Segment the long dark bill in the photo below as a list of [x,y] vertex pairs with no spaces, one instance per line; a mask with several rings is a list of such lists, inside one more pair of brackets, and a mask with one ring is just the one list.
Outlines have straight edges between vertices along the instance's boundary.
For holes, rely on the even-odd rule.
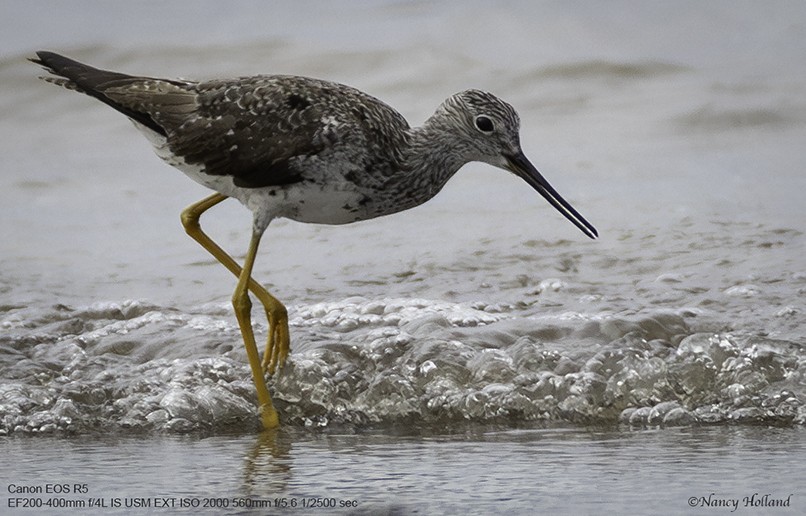
[[539,172],[526,157],[522,152],[516,155],[507,157],[507,160],[510,166],[510,170],[523,179],[539,193],[553,206],[585,234],[593,239],[598,238],[598,231],[568,203],[555,190]]

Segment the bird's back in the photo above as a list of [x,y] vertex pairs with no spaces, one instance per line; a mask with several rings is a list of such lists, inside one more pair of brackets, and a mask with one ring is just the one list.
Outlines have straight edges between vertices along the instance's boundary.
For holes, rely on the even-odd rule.
[[349,164],[355,175],[368,174],[367,181],[383,180],[370,176],[390,174],[400,157],[396,154],[409,127],[402,115],[378,99],[346,85],[299,76],[267,75],[197,82],[134,76],[97,69],[51,52],[38,52],[36,61],[58,77],[45,80],[92,96],[126,115],[155,142],[160,140],[172,157],[172,164],[183,163],[194,166],[209,176],[231,176],[235,185],[244,188],[280,186],[316,177],[305,177],[318,171],[310,165],[327,166],[326,160],[336,158]]

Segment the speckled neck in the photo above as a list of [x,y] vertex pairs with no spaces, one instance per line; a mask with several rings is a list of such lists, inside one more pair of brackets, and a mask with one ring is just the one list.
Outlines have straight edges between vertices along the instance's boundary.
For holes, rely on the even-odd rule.
[[410,129],[407,133],[407,145],[402,153],[402,170],[405,174],[403,180],[406,184],[406,189],[410,191],[417,204],[421,204],[434,197],[463,165],[469,161],[462,152],[463,144],[454,132],[455,129],[444,114],[437,112],[421,126]]

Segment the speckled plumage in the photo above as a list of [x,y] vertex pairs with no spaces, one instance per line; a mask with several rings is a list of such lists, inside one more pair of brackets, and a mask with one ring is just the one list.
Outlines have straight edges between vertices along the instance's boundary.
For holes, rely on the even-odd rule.
[[[380,100],[351,87],[317,79],[283,75],[268,75],[199,82],[138,77],[96,69],[53,53],[39,52],[37,62],[59,77],[48,81],[91,95],[128,116],[151,141],[160,157],[202,184],[229,197],[237,198],[255,213],[255,226],[262,231],[274,217],[286,217],[304,222],[339,224],[377,217],[414,207],[434,197],[457,170],[468,161],[481,161],[512,170],[512,157],[522,156],[518,139],[519,119],[513,108],[490,93],[472,89],[450,96],[421,127],[411,128],[402,115]],[[595,232],[579,215],[554,205],[591,237]],[[491,119],[496,129],[487,135],[473,124],[478,115]]]
[[[56,76],[45,80],[90,95],[126,115],[151,142],[160,158],[216,192],[183,210],[181,219],[187,233],[239,279],[232,299],[255,385],[262,426],[268,430],[279,425],[279,416],[272,403],[264,375],[283,365],[290,351],[288,313],[284,305],[251,277],[261,237],[273,218],[285,217],[304,222],[343,224],[390,214],[422,204],[437,194],[455,172],[469,161],[481,161],[513,172],[527,182],[585,234],[594,239],[597,231],[560,197],[523,154],[519,144],[519,117],[512,107],[486,91],[468,90],[450,96],[422,126],[412,128],[400,114],[378,99],[345,85],[304,77],[272,75],[199,82],[138,77],[96,69],[51,52],[38,52],[35,61]],[[253,212],[253,230],[242,266],[201,230],[200,215],[228,197],[237,198]],[[269,325],[265,350],[261,361],[252,329],[250,292],[262,303]]]

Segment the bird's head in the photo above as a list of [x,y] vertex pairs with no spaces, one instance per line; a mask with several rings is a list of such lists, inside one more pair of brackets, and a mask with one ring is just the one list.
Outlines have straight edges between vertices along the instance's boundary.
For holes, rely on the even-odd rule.
[[437,116],[450,124],[458,149],[453,149],[469,161],[480,161],[511,172],[524,180],[585,234],[591,238],[596,238],[598,234],[595,228],[589,223],[567,202],[561,197],[525,156],[521,148],[519,135],[520,125],[519,116],[512,106],[490,93],[479,90],[466,90],[452,96],[445,101],[437,111]]

